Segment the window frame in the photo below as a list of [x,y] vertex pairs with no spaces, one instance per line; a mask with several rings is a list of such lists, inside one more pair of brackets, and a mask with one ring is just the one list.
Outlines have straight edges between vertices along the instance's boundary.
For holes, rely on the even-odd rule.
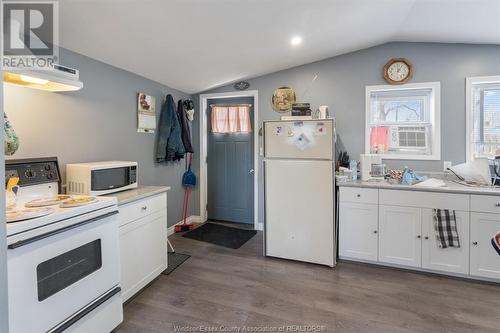
[[369,126],[371,114],[371,96],[372,92],[381,91],[406,90],[427,89],[431,89],[432,93],[431,94],[429,121],[431,125],[431,145],[432,153],[431,155],[409,154],[376,154],[383,159],[406,160],[441,160],[441,105],[440,82],[436,81],[437,82],[431,82],[413,83],[401,85],[378,85],[366,86],[365,91],[365,153],[370,155],[370,128]]
[[500,75],[495,75],[491,76],[483,76],[467,77],[466,80],[466,161],[469,162],[474,159],[474,152],[472,148],[473,138],[473,109],[472,90],[474,85],[479,84],[500,84]]

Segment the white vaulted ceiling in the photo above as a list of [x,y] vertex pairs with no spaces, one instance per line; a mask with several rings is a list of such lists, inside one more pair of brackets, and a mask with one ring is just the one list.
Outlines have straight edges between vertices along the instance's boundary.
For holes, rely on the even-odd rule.
[[[60,42],[61,46],[189,93],[198,92],[241,79],[249,78],[392,41],[472,43],[500,44],[500,0],[60,0]],[[290,46],[290,39],[298,34],[304,40],[300,46]]]

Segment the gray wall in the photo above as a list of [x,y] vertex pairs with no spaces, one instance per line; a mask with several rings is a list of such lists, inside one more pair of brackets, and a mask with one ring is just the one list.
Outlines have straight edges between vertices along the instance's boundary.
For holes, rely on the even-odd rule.
[[[311,103],[314,109],[320,105],[329,105],[331,114],[336,118],[338,135],[345,147],[353,158],[358,158],[359,154],[364,152],[365,118],[365,85],[386,84],[382,75],[382,67],[392,57],[406,57],[414,64],[414,77],[411,82],[441,81],[441,135],[442,139],[441,154],[441,161],[404,161],[390,160],[384,161],[391,167],[400,167],[407,165],[417,170],[428,171],[442,171],[442,160],[451,161],[455,164],[465,162],[465,80],[467,76],[500,75],[500,46],[482,45],[442,44],[420,43],[390,43],[339,56],[248,80],[252,86],[248,89],[259,91],[259,121],[278,119],[281,115],[273,111],[270,103],[273,90],[284,85],[291,86],[296,90],[298,100]],[[232,84],[207,92],[211,93],[234,91]],[[316,73],[318,77],[307,94],[303,94]],[[259,191],[262,195],[262,179]],[[198,96],[194,96],[195,101],[199,100]],[[261,222],[264,217],[261,210]]]
[[[6,251],[7,250],[6,241],[5,206],[5,191],[2,191],[0,198],[0,332],[8,332],[8,308],[7,285],[7,274]],[[5,166],[4,158],[4,154],[0,154],[0,179],[4,179]],[[3,114],[3,79],[0,82],[0,115]],[[0,123],[0,127],[3,128],[3,117],[1,117]],[[2,70],[0,68],[0,78],[3,78]],[[1,5],[0,7],[0,17],[2,17]],[[0,54],[0,64],[2,59]],[[3,148],[3,142],[1,146]]]
[[[154,162],[155,135],[149,134],[137,133],[137,92],[143,92],[156,96],[156,108],[158,117],[166,94],[171,93],[175,100],[189,98],[189,95],[142,77],[64,49],[60,51],[61,63],[80,70],[80,78],[85,87],[78,92],[53,93],[9,85],[5,85],[4,93],[5,101],[5,109],[20,139],[20,149],[12,158],[58,156],[63,172],[65,164],[70,163],[106,160],[130,160],[139,162],[139,183],[143,185],[169,185],[173,189],[169,192],[168,215],[169,226],[182,220],[182,210],[184,199],[183,190],[181,186],[181,177],[184,171],[184,161],[159,165]],[[194,212],[193,206],[189,212]]]

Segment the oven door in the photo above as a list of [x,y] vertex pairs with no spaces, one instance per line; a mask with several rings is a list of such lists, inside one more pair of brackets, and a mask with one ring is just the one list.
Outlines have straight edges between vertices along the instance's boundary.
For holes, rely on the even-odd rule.
[[8,244],[9,322],[11,333],[46,332],[108,293],[119,285],[120,277],[118,218],[116,207],[111,207],[74,218],[69,224],[65,220],[65,227]]

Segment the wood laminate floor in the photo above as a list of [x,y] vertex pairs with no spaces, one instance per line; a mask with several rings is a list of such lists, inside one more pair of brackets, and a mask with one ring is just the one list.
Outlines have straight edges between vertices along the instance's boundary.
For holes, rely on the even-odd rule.
[[306,331],[387,333],[394,332],[465,333],[500,332],[500,286],[466,281],[437,276],[353,263],[340,262],[335,269],[309,264],[262,257],[262,233],[259,233],[239,249],[234,250],[184,238],[179,235],[170,236],[176,251],[193,256],[168,276],[161,276],[125,306],[123,323],[115,330],[120,333],[142,332],[175,332],[175,325],[190,328],[192,332],[201,332],[200,327],[206,331],[213,327],[220,328],[211,332],[238,332],[231,327],[258,329],[258,332],[279,332],[280,327],[286,326],[283,332]]

